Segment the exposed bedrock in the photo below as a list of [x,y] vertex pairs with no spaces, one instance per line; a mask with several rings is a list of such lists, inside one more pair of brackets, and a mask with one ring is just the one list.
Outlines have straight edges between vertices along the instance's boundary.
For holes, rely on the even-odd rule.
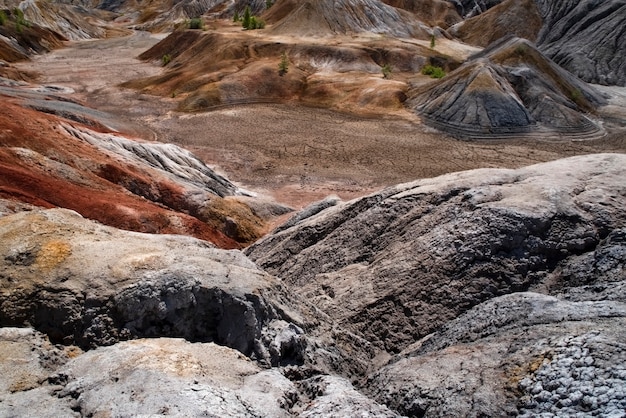
[[142,234],[122,231],[86,220],[74,212],[61,209],[25,212],[0,218],[0,255],[0,324],[14,326],[29,325],[46,334],[56,343],[73,344],[86,348],[112,344],[129,338],[171,336],[226,345],[268,363],[294,362],[302,363],[306,345],[301,334],[308,323],[292,308],[298,304],[292,301],[278,281],[260,270],[240,252],[215,249],[207,242],[183,236]]
[[586,272],[594,273],[587,280],[596,284],[624,280],[623,242],[620,231],[626,226],[624,177],[626,156],[619,154],[600,154],[571,158],[515,170],[486,169],[452,174],[393,187],[357,200],[325,205],[270,235],[247,249],[246,253],[262,268],[282,279],[295,291],[335,319],[339,324],[368,341],[378,351],[395,353],[399,351],[480,303],[498,296],[542,286],[549,291],[570,286],[579,286]]
[[559,65],[586,82],[608,85],[626,85],[626,64],[623,58],[626,54],[626,3],[621,0],[598,1],[590,0],[522,0],[466,1],[453,0],[460,13],[468,19],[452,27],[449,32],[466,42],[484,47],[506,35],[513,35],[523,37],[536,43],[541,51]]

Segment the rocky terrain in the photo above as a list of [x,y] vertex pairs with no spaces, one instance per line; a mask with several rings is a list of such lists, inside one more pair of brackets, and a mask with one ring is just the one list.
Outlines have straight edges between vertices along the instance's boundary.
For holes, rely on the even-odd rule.
[[[576,416],[626,417],[626,134],[626,90],[621,86],[623,2],[515,0],[473,1],[221,1],[3,1],[0,5],[0,371],[0,416],[154,416],[319,417]],[[232,18],[247,6],[267,27],[247,31]]]
[[[246,251],[249,259],[239,252],[215,249],[196,239],[125,232],[92,223],[67,210],[33,211],[0,218],[3,249],[1,322],[5,327],[30,325],[47,337],[29,329],[6,328],[1,331],[3,350],[13,353],[1,363],[7,379],[0,406],[9,416],[30,404],[49,405],[41,416],[68,413],[158,414],[167,411],[180,415],[219,411],[228,416],[332,415],[403,416],[493,415],[538,413],[620,416],[626,403],[623,334],[626,307],[624,296],[625,225],[624,155],[600,154],[512,170],[476,170],[398,186],[347,203],[331,199],[312,207]],[[31,359],[27,370],[20,359]]]
[[620,0],[605,1],[601,2],[565,0],[555,2],[542,0],[496,0],[481,2],[456,2],[459,10],[463,15],[470,18],[450,29],[451,34],[473,44],[485,46],[507,34],[524,37],[536,43],[540,50],[562,67],[587,82],[610,85],[626,85],[626,68],[623,60],[619,58],[626,54],[624,27],[626,20],[626,4]]

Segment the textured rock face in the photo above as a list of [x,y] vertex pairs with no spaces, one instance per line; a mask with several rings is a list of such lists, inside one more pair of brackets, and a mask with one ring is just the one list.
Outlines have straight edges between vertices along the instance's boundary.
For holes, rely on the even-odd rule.
[[586,82],[609,85],[626,85],[626,65],[622,58],[626,53],[626,35],[622,29],[626,24],[626,4],[620,0],[601,1],[585,0],[560,0],[556,1],[542,0],[522,1],[518,0],[470,1],[458,1],[453,1],[461,14],[469,19],[452,28],[451,33],[463,40],[478,45],[485,46],[505,35],[516,35],[536,42],[541,51],[561,66]]
[[396,417],[396,414],[357,391],[346,379],[334,376],[296,377],[291,370],[263,369],[237,351],[210,343],[191,343],[180,339],[162,338],[128,341],[82,353],[75,348],[62,350],[52,345],[40,334],[30,329],[18,328],[0,328],[0,371],[4,372],[0,391],[0,416],[20,416],[27,411],[40,417],[77,416],[156,416],[285,417],[295,416],[312,417],[357,416],[366,417]]
[[625,295],[622,291],[619,302],[565,302],[549,296],[532,293],[520,293],[495,298],[469,311],[394,359],[371,377],[367,385],[373,397],[407,416],[423,416],[426,411],[428,416],[503,416],[510,415],[531,416],[622,416],[626,403],[626,384],[624,331],[626,322]]
[[[580,270],[592,269],[598,255],[615,251],[617,231],[625,225],[623,178],[625,155],[607,154],[573,158],[516,170],[478,170],[397,186],[355,201],[337,204],[269,236],[246,250],[247,254],[267,271],[281,278],[348,329],[363,337],[379,350],[397,352],[477,304],[503,294],[522,291],[544,282],[565,283],[572,273],[565,273],[584,257],[588,267],[578,266]],[[616,280],[623,280],[623,261],[613,261]],[[613,265],[609,258],[606,267]]]
[[589,0],[584,1],[564,0],[557,2],[536,0],[544,18],[544,24],[538,36],[537,43],[543,52],[564,68],[587,82],[601,84],[626,86],[626,64],[623,58],[626,54],[626,2],[614,0],[600,2]]
[[556,65],[544,56],[528,41],[518,38],[504,38],[499,41],[438,82],[409,93],[408,105],[424,118],[426,122],[461,138],[502,137],[513,134],[539,134],[543,137],[563,133],[581,138],[598,136],[604,134],[599,125],[588,117],[585,113],[606,101],[593,89]]
[[128,338],[168,336],[183,337],[193,341],[214,341],[270,362],[280,362],[282,356],[301,356],[297,346],[287,354],[281,351],[281,341],[272,352],[263,343],[272,344],[272,331],[267,329],[272,320],[298,321],[288,315],[290,303],[284,290],[277,281],[262,272],[240,253],[214,249],[206,242],[180,236],[160,236],[130,233],[99,225],[83,219],[74,212],[57,209],[0,217],[0,286],[2,297],[0,304],[0,323],[4,325],[30,325],[47,334],[54,342],[79,345],[85,348],[111,344]]

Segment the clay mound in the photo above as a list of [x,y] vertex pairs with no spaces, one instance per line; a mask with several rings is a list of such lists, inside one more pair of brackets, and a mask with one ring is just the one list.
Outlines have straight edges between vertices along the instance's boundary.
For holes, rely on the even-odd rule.
[[296,36],[333,36],[339,34],[368,33],[383,34],[403,38],[417,38],[426,39],[428,35],[428,29],[409,13],[389,6],[378,0],[339,1],[321,0],[308,0],[304,1],[284,0],[276,3],[266,14],[267,22],[274,24],[269,31],[273,34]]
[[493,138],[530,133],[544,136],[567,133],[569,137],[588,138],[602,134],[601,128],[585,114],[604,102],[602,96],[591,88],[544,57],[530,42],[517,38],[503,40],[475,57],[440,81],[409,93],[408,105],[428,123],[461,138]]
[[626,25],[626,3],[620,0],[613,0],[600,2],[589,0],[582,1],[572,0],[549,1],[545,0],[507,0],[490,2],[477,2],[481,7],[475,8],[469,15],[473,17],[451,28],[450,33],[466,42],[484,47],[506,35],[513,35],[526,38],[536,43],[541,51],[558,64],[586,82],[610,85],[626,85],[626,64],[623,58],[626,54],[626,34],[623,29]]
[[535,42],[542,26],[543,20],[535,0],[506,0],[483,13],[477,16],[468,19],[450,28],[449,33],[467,43],[474,45],[485,47],[502,38],[511,35]]
[[[210,241],[221,247],[236,248],[255,240],[264,232],[266,220],[259,218],[249,206],[236,198],[240,190],[227,180],[217,174],[189,152],[172,145],[137,142],[119,135],[100,132],[92,129],[108,130],[99,120],[91,120],[91,129],[81,123],[64,106],[61,114],[65,119],[20,106],[20,98],[5,96],[3,112],[0,116],[0,124],[3,128],[0,162],[2,173],[0,180],[0,196],[5,199],[46,207],[63,207],[73,209],[89,218],[124,229],[143,232],[186,234]],[[54,101],[47,100],[49,106],[54,106]]]
[[458,13],[453,5],[449,1],[443,0],[430,0],[424,1],[402,0],[383,0],[384,3],[393,7],[411,12],[416,15],[418,19],[424,22],[431,27],[438,26],[445,29],[461,21],[461,17]]

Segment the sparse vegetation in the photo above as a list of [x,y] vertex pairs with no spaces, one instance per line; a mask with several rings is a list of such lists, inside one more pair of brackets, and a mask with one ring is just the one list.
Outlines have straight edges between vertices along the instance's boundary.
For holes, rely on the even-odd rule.
[[527,50],[527,49],[526,45],[522,44],[521,44],[515,47],[515,53],[520,56],[524,56],[526,54]]
[[246,30],[250,30],[261,29],[265,28],[265,22],[261,19],[253,15],[252,14],[249,6],[246,6],[243,17],[242,22],[242,27]]
[[5,11],[4,10],[0,10],[0,26],[4,26],[7,20],[8,19]]
[[279,63],[279,75],[282,76],[286,74],[288,72],[289,62],[286,52],[281,53],[281,59]]
[[266,0],[266,9],[269,9],[274,3],[274,1],[272,0]]
[[430,48],[433,49],[435,48],[436,41],[435,36],[434,34],[431,34],[430,41]]
[[192,18],[189,22],[189,29],[194,29],[198,30],[199,29],[203,29],[204,23],[202,19],[203,18],[197,17],[196,18]]
[[165,66],[171,62],[171,55],[169,54],[164,54],[162,57],[162,65]]
[[429,65],[427,65],[422,68],[422,74],[430,76],[432,78],[438,78],[436,79],[443,78],[445,75],[445,71],[440,67]]
[[15,17],[15,27],[17,32],[20,33],[23,31],[23,27],[29,27],[32,25],[25,18],[22,10],[16,7],[12,11],[12,13]]
[[381,69],[383,76],[384,79],[388,79],[392,77],[391,76],[392,71],[391,66],[387,63],[388,64],[384,64]]
[[239,15],[238,11],[235,11],[233,17],[233,22],[238,22],[242,19],[241,18]]
[[243,18],[242,20],[242,24],[243,28],[247,30],[249,28],[251,21],[252,14],[249,6],[246,6],[244,10]]

